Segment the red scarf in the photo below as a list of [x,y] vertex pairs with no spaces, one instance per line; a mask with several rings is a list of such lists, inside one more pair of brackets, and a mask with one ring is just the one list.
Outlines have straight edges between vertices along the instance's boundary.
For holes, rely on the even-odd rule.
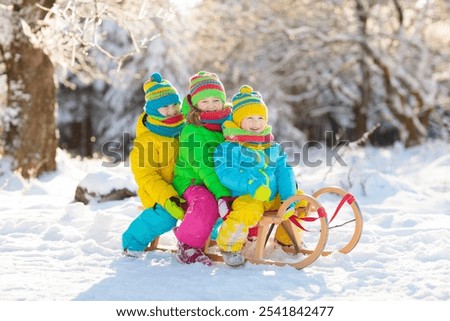
[[214,131],[222,131],[222,125],[229,117],[231,113],[231,108],[224,108],[224,109],[217,111],[200,112],[200,121],[202,125],[202,126],[209,130]]

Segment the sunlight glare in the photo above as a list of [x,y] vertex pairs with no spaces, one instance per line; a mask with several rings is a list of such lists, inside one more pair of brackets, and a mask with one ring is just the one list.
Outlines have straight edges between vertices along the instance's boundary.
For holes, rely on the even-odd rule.
[[183,11],[184,10],[193,8],[195,6],[203,0],[170,0],[170,2],[174,4],[177,8]]

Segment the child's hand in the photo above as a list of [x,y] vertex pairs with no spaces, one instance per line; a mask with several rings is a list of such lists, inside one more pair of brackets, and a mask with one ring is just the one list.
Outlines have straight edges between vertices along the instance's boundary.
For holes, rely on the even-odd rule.
[[165,202],[164,207],[170,215],[179,220],[182,220],[184,217],[184,211],[182,208],[182,203],[183,203],[187,202],[185,200],[178,197],[172,196]]
[[283,216],[283,220],[288,220],[291,216],[296,214],[295,210],[295,206],[297,202],[292,202],[294,203],[290,204]]
[[271,195],[271,191],[269,187],[265,185],[260,185],[255,191],[253,197],[257,200],[264,202],[268,201]]
[[268,201],[271,195],[271,191],[269,187],[265,184],[265,180],[262,180],[252,175],[249,180],[247,188],[248,193],[255,199],[263,202]]

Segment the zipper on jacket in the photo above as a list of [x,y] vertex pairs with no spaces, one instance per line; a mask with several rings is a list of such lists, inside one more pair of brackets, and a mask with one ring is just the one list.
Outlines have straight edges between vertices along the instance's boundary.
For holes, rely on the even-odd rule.
[[[263,169],[258,169],[259,172],[265,177],[266,181],[266,185],[270,186],[269,185],[270,181],[268,176],[266,172],[264,171],[268,166],[268,165],[265,160],[266,158],[266,156],[264,152],[263,151],[264,155],[264,165]],[[258,158],[259,163],[261,161],[261,157],[258,151],[257,153],[256,151]]]

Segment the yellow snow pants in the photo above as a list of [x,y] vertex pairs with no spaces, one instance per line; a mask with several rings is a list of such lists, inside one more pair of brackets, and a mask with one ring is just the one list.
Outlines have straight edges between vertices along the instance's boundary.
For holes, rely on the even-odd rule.
[[[232,210],[222,224],[219,231],[217,239],[217,243],[220,250],[230,252],[237,252],[241,251],[247,239],[249,228],[256,226],[259,221],[262,217],[265,211],[274,210],[278,210],[281,205],[281,201],[278,195],[274,200],[266,202],[262,202],[255,199],[249,195],[244,195],[237,198],[232,205]],[[293,244],[283,227],[279,225],[276,230],[275,237],[278,242],[287,245]],[[306,205],[303,201],[296,205],[296,207],[303,207]],[[303,191],[298,191],[297,194],[303,194]],[[297,228],[300,234],[301,230]]]

